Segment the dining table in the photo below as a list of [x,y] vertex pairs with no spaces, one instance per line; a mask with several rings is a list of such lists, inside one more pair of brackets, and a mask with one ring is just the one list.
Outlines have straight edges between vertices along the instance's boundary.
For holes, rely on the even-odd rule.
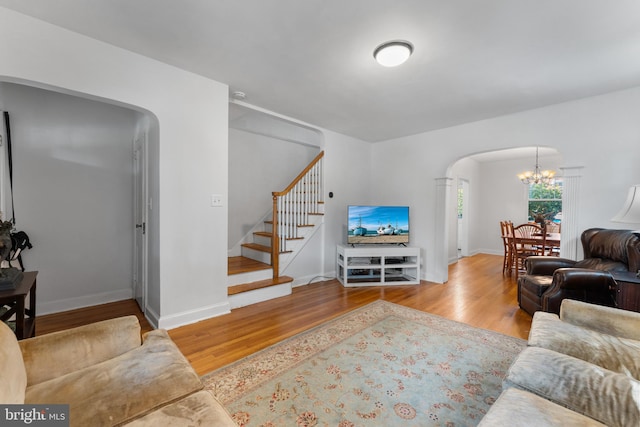
[[540,245],[544,240],[545,246],[554,247],[559,247],[561,242],[561,233],[556,232],[552,233],[546,233],[546,241],[541,233],[535,233],[530,236],[517,236],[507,235],[507,239],[514,239],[516,243],[527,244],[533,244]]
[[[559,247],[561,240],[561,233],[546,233],[545,246],[552,247]],[[536,242],[539,243],[543,241],[543,237],[542,234],[537,234],[537,233],[530,237]]]
[[508,264],[510,267],[510,274],[513,267],[514,273],[517,281],[519,274],[519,270],[516,253],[518,250],[517,248],[531,248],[537,248],[534,250],[539,251],[538,255],[545,256],[559,256],[559,250],[561,242],[561,233],[548,233],[544,236],[540,233],[533,233],[528,236],[520,235],[516,230],[515,235],[509,234],[507,238],[510,248],[508,255]]

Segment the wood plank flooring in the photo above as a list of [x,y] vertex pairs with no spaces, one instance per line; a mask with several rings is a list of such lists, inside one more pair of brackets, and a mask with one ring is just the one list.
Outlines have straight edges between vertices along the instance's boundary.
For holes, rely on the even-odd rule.
[[[526,339],[531,323],[531,317],[518,308],[515,282],[513,278],[502,275],[502,256],[480,254],[463,259],[449,267],[449,282],[443,285],[425,282],[419,285],[407,286],[345,288],[335,279],[294,288],[292,295],[234,310],[229,314],[170,330],[169,334],[199,374],[204,374],[354,309],[380,299],[431,313],[479,327]],[[41,334],[103,319],[131,313],[142,317],[134,301],[125,301],[45,316],[37,318],[37,334]],[[143,318],[143,329],[151,329]]]

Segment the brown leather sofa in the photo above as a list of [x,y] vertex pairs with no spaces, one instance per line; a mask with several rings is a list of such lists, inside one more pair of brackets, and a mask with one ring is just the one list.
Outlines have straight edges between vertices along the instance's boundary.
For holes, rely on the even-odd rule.
[[600,305],[615,306],[615,282],[609,273],[611,271],[638,271],[640,267],[640,237],[631,230],[617,230],[598,228],[591,228],[582,233],[581,238],[585,259],[578,261],[562,258],[542,256],[529,257],[526,261],[526,274],[518,278],[518,303],[523,310],[532,315],[537,311],[544,311],[558,314],[562,300],[568,298]]

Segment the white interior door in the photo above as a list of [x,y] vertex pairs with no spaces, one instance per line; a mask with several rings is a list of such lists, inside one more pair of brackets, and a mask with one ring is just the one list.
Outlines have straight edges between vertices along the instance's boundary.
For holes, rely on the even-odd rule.
[[469,181],[462,179],[458,181],[458,194],[460,206],[459,205],[458,224],[458,253],[460,257],[464,257],[469,256],[468,241],[469,205]]
[[145,312],[147,283],[147,206],[146,202],[147,198],[147,142],[146,133],[134,141],[133,147],[134,191],[134,222],[135,226],[134,237],[134,263],[133,282],[134,297],[143,312]]

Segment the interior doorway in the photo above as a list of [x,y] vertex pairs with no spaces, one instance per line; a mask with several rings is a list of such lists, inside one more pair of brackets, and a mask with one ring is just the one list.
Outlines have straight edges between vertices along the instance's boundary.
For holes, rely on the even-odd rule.
[[147,135],[145,132],[135,140],[133,145],[134,205],[134,222],[135,226],[134,237],[134,252],[133,291],[134,297],[140,308],[143,313],[145,313],[147,289],[147,228],[147,215],[148,185],[147,163],[148,159],[147,150]]

